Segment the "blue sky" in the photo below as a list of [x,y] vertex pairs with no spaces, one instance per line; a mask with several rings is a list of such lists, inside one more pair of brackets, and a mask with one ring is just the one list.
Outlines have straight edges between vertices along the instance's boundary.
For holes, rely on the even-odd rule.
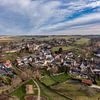
[[51,35],[55,34],[77,35],[85,35],[89,34],[93,35],[97,34],[100,35],[100,0],[0,0],[0,35]]

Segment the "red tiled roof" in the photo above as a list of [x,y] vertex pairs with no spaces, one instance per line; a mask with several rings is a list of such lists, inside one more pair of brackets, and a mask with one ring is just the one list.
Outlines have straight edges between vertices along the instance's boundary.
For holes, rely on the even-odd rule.
[[92,81],[90,80],[82,80],[82,84],[83,83],[90,85],[92,84]]

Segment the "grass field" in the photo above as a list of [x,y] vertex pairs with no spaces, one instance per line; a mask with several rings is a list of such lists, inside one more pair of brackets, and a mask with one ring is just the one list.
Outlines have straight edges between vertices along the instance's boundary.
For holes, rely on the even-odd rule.
[[[24,100],[25,95],[26,97],[26,92],[25,88],[26,84],[31,84],[35,86],[34,82],[31,80],[28,81],[28,82],[21,86],[12,93],[11,94],[12,96],[16,96],[20,98],[20,100]],[[37,92],[38,91],[34,92],[37,93]]]
[[63,74],[52,76],[46,75],[41,79],[41,83],[42,81],[45,85],[50,86],[54,84],[59,82],[60,83],[68,80],[69,78],[70,80],[70,76],[64,73],[61,73]]
[[46,75],[41,79],[41,83],[42,81],[45,85],[50,86],[54,84],[55,83],[56,83],[50,76]]
[[57,39],[67,39],[74,38],[74,36],[45,36],[43,37],[38,37],[40,38],[37,37],[36,39],[41,40],[45,40],[48,41],[46,40]]
[[83,86],[82,85],[77,83],[76,84],[74,83],[64,82],[57,85],[53,86],[52,87],[52,88],[58,91],[63,94],[65,94],[65,95],[73,98],[73,100],[98,100],[99,97],[100,99],[100,93],[99,92],[96,94],[92,96],[88,96],[87,92],[85,91],[87,90],[83,90],[79,89]]
[[100,80],[97,80],[97,83],[100,87]]
[[53,91],[46,87],[42,84],[40,82],[38,83],[41,89],[41,93],[43,93],[40,95],[48,97],[48,100],[70,100],[59,95]]
[[73,84],[65,82],[63,83],[61,83],[57,85],[52,87],[54,89],[58,91],[63,94],[65,94],[65,95],[73,98],[73,100],[74,100],[76,96],[85,96],[85,93],[81,91],[79,91],[80,85],[78,84]]
[[74,99],[77,100],[100,100],[100,94],[98,94],[96,95],[91,97],[85,96],[78,96]]
[[58,47],[54,47],[52,48],[52,52],[58,51],[60,47],[61,49],[62,47],[63,51],[65,51],[70,50],[76,48],[73,46],[56,46]]
[[0,42],[7,42],[16,41],[20,41],[24,39],[25,40],[34,38],[38,40],[42,40],[41,41],[45,40],[58,39],[63,39],[61,38],[66,39],[74,38],[74,36],[1,36],[0,38]]
[[16,60],[16,59],[19,55],[16,53],[3,53],[4,55],[4,57],[0,58],[4,60],[9,60],[13,61]]
[[75,44],[80,45],[88,44],[90,39],[86,38],[82,38],[78,40],[75,42]]
[[22,39],[28,40],[26,39],[31,39],[33,37],[31,36],[1,36],[0,39],[0,43],[5,43],[14,42],[18,42],[24,40]]
[[[44,86],[44,85],[39,82],[37,83],[39,84],[41,91],[41,96],[44,96],[48,98],[48,100],[69,100],[65,98],[52,91],[48,88]],[[28,84],[33,84],[34,85],[33,81],[31,80],[29,80],[29,81],[20,87],[11,94],[12,96],[16,96],[20,98],[20,100],[24,100],[25,95],[26,97],[25,85]],[[37,94],[32,94],[35,95]]]
[[55,81],[60,83],[61,82],[68,81],[66,80],[70,79],[70,76],[64,73],[62,73],[62,74],[54,76],[51,77],[55,80]]

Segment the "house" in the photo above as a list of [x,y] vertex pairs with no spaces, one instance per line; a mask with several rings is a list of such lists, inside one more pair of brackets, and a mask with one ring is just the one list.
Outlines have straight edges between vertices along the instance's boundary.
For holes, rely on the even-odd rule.
[[28,58],[27,57],[23,57],[22,62],[23,60],[24,64],[26,64],[27,66],[28,62]]
[[70,52],[66,55],[69,57],[73,57],[74,56],[72,52]]
[[80,65],[81,71],[84,71],[87,67],[87,65],[86,67],[82,61],[82,64]]
[[15,49],[6,51],[4,52],[8,53],[14,53],[20,51],[20,49]]
[[4,70],[1,70],[0,68],[0,76],[8,75],[6,74],[8,73]]
[[[14,74],[11,68],[10,67],[9,68],[7,64],[6,66],[2,63],[0,63],[0,75],[1,79],[0,80],[2,80],[2,83],[6,84],[10,84],[10,80],[11,82],[10,78],[11,79],[14,77]],[[9,82],[5,80],[7,79],[9,78]]]
[[81,83],[88,85],[92,85],[92,81],[87,79],[85,79],[81,81],[83,82]]
[[20,58],[19,57],[15,60],[17,61],[17,65],[20,66],[24,64]]
[[34,94],[33,85],[26,85],[26,94]]
[[51,54],[47,54],[46,57],[46,59],[52,59],[53,58]]
[[43,66],[47,66],[49,62],[50,61],[45,60],[43,64]]
[[99,49],[95,51],[95,55],[98,57],[100,57],[100,49]]
[[71,64],[71,62],[65,61],[64,61],[63,65],[66,66],[70,66]]
[[28,57],[29,62],[32,62],[33,60],[34,59],[30,56],[31,57]]
[[78,67],[80,64],[74,60],[73,62],[73,66]]
[[[38,97],[36,96],[31,95],[29,96],[25,96],[25,100],[37,100]],[[40,100],[48,100],[48,98],[46,97],[42,97],[44,96],[40,97]]]
[[38,50],[40,46],[41,45],[38,45],[34,44],[34,50]]
[[99,42],[95,42],[97,43],[95,45],[99,47],[100,47],[100,41],[97,41]]
[[6,60],[4,63],[4,66],[7,68],[11,68],[12,66],[11,61],[10,60]]
[[35,70],[33,74],[34,74],[34,78],[40,80],[41,78],[41,74],[39,70]]
[[55,60],[61,60],[61,54],[57,54],[56,56],[55,54]]
[[52,74],[56,74],[59,73],[59,69],[58,66],[54,66],[54,64],[51,68],[51,72]]
[[0,75],[6,75],[10,74],[8,75],[12,74],[11,70],[9,66],[10,65],[6,65],[6,66],[2,63],[0,63]]

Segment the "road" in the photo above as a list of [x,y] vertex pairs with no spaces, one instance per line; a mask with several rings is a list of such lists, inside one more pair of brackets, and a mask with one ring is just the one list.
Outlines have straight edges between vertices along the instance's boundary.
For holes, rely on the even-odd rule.
[[37,82],[33,79],[32,79],[36,86],[37,86],[38,90],[38,96],[37,100],[40,100],[40,91],[41,93],[40,88]]
[[96,85],[92,85],[89,87],[100,89],[100,86]]
[[[40,100],[40,93],[41,95],[40,91],[41,93],[39,85],[37,83],[34,79],[32,79],[36,86],[37,86],[38,92],[38,96],[37,100]],[[21,86],[29,81],[31,79],[27,80],[26,81],[22,83],[9,93],[10,94]]]
[[9,90],[12,90],[8,93],[10,94],[16,90],[24,84],[28,82],[30,79],[27,80],[21,83],[17,86],[12,89]]
[[[40,88],[37,82],[32,78],[31,78],[37,87],[38,91],[38,96],[37,100],[40,100],[40,91],[41,93]],[[16,67],[17,70],[21,72],[23,71],[21,70]]]

